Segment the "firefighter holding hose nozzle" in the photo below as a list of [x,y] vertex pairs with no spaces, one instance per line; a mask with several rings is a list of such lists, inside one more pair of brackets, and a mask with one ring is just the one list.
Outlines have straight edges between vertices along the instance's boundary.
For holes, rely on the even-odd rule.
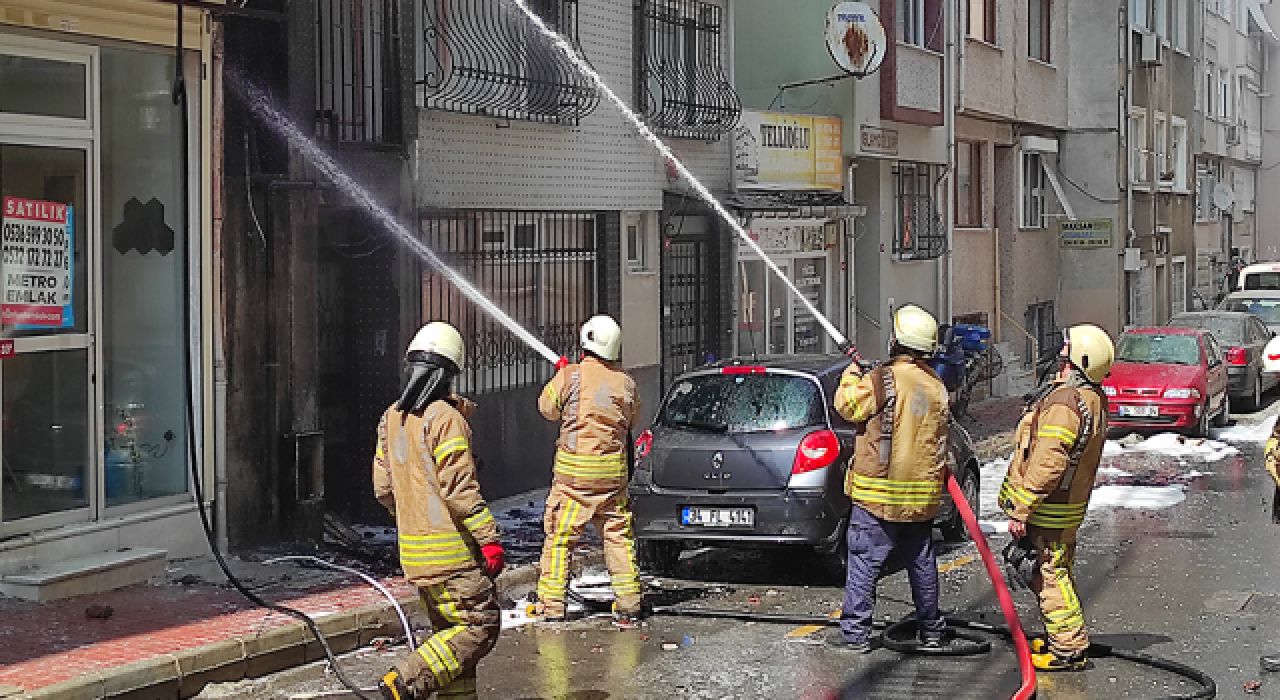
[[380,423],[372,472],[375,497],[396,517],[400,557],[406,579],[417,587],[435,634],[380,679],[379,690],[386,700],[417,700],[436,693],[439,698],[476,698],[476,664],[493,648],[500,634],[500,613],[494,580],[505,565],[496,522],[480,492],[470,443],[471,431],[466,419],[475,405],[451,393],[451,381],[464,366],[465,348],[459,332],[447,323],[435,322],[423,326],[410,343],[406,358],[412,373],[398,401],[386,410]]
[[1042,397],[1028,408],[1017,428],[1015,450],[998,498],[999,505],[1010,518],[1009,531],[1014,541],[1005,551],[1006,559],[1022,581],[1037,595],[1048,639],[1032,639],[1032,663],[1041,671],[1080,671],[1087,667],[1089,638],[1073,572],[1077,530],[1084,519],[1106,437],[1108,404],[1100,383],[1107,376],[1114,361],[1114,345],[1107,333],[1095,325],[1083,324],[1067,328],[1059,358],[1062,367]]
[[848,553],[847,581],[839,631],[828,638],[829,645],[861,653],[872,651],[871,637],[876,582],[883,565],[895,548],[905,556],[922,646],[935,649],[946,643],[945,622],[938,610],[938,574],[931,528],[947,475],[946,459],[950,421],[949,398],[943,382],[924,360],[935,351],[939,326],[933,316],[920,307],[909,303],[894,312],[889,361],[865,373],[856,360],[846,369],[834,397],[834,408],[847,420],[860,427],[854,458],[846,473],[845,490],[853,502],[847,535]]
[[580,337],[584,358],[575,365],[563,360],[539,397],[538,406],[544,418],[561,423],[554,464],[554,477],[544,513],[545,540],[541,556],[536,613],[544,622],[565,621],[570,554],[588,524],[593,522],[603,541],[605,559],[615,597],[613,623],[622,629],[635,628],[641,615],[642,594],[636,566],[635,543],[627,497],[629,436],[641,406],[634,380],[618,366],[621,352],[621,328],[610,316],[600,315],[589,319],[581,328]]

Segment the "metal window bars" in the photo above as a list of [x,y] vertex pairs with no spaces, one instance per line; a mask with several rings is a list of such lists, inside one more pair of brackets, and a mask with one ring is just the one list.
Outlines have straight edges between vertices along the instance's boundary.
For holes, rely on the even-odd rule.
[[945,223],[935,203],[936,166],[921,163],[899,162],[893,172],[895,187],[895,233],[893,243],[893,252],[901,260],[921,260],[939,258],[946,250],[947,239]]
[[723,68],[722,25],[723,9],[717,5],[696,0],[639,0],[635,7],[637,73],[636,77],[637,105],[651,126],[664,135],[680,138],[715,141],[733,129],[741,116],[741,103]]
[[[602,215],[594,212],[567,212],[488,210],[433,210],[421,216],[421,232],[425,243],[439,254],[443,261],[466,277],[493,302],[558,353],[570,356],[577,350],[580,326],[597,310],[597,231]],[[457,327],[467,343],[467,365],[458,381],[459,392],[482,394],[528,386],[549,380],[554,367],[458,292],[443,276],[429,268],[423,270],[422,309],[423,321],[444,320]]]
[[399,143],[401,136],[399,50],[400,40],[397,4],[395,0],[318,0],[315,8],[316,30],[316,90],[315,135],[319,140],[392,144]]
[[[510,119],[575,126],[599,105],[599,92],[553,44],[539,34],[517,7],[503,0],[418,0],[420,34],[416,49],[418,66],[417,97],[419,105],[429,109]],[[582,53],[578,40],[578,0],[526,0],[531,9]]]

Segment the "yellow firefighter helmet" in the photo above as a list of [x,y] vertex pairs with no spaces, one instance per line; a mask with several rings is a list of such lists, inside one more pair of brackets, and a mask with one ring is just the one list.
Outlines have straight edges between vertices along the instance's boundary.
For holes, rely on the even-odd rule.
[[1090,381],[1096,384],[1101,382],[1109,373],[1115,358],[1115,349],[1112,340],[1104,330],[1092,324],[1080,324],[1068,328],[1065,333],[1066,341],[1063,353],[1072,364],[1085,374]]
[[928,354],[934,352],[936,346],[938,333],[938,324],[934,316],[920,306],[913,304],[906,304],[895,311],[893,318],[893,333],[892,342],[917,351]]
[[442,322],[432,322],[423,326],[417,333],[409,345],[407,355],[417,352],[438,355],[453,363],[457,372],[465,368],[465,345],[459,332],[450,324]]
[[581,328],[580,338],[582,348],[605,360],[613,362],[619,360],[621,348],[621,328],[615,320],[606,315],[597,315],[588,320]]

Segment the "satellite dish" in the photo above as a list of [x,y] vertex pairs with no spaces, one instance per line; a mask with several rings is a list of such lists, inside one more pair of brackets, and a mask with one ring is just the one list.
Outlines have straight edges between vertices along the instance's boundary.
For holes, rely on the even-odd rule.
[[1212,200],[1215,207],[1221,210],[1228,210],[1233,206],[1234,200],[1234,193],[1232,188],[1228,185],[1224,183],[1219,183],[1215,185],[1212,194]]
[[883,25],[874,10],[864,2],[840,2],[831,8],[827,15],[824,34],[828,50],[833,60],[842,70],[859,78],[875,72],[881,65],[887,45],[887,38]]

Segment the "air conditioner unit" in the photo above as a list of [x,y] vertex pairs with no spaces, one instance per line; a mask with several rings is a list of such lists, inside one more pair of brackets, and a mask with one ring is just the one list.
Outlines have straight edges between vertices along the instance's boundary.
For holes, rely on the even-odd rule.
[[1229,125],[1224,127],[1224,138],[1227,145],[1237,145],[1241,143],[1240,132],[1240,127],[1237,125]]
[[1140,60],[1141,64],[1148,66],[1156,66],[1162,64],[1163,52],[1162,42],[1157,34],[1149,33],[1145,33],[1141,35],[1141,43]]

